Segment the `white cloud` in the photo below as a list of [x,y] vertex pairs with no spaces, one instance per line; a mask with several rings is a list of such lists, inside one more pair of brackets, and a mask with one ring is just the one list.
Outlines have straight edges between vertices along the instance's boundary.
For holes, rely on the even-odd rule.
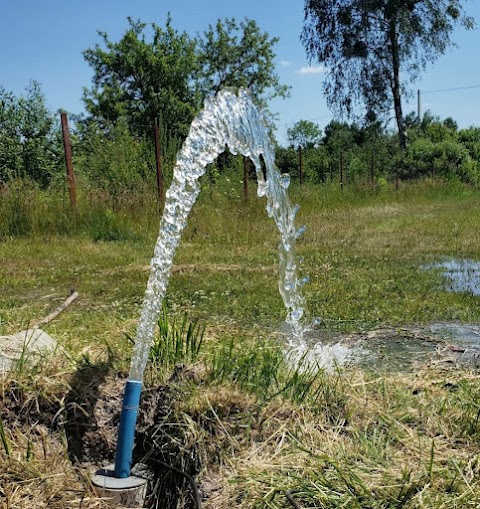
[[319,65],[317,66],[313,66],[303,67],[296,71],[297,74],[305,75],[316,74],[322,74],[327,72],[327,68],[323,65]]
[[287,67],[291,66],[292,62],[290,61],[284,60],[280,60],[280,62],[279,62],[282,67]]

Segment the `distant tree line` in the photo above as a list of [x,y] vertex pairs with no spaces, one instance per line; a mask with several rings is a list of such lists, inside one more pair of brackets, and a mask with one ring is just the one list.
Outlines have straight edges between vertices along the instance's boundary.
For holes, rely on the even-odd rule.
[[[277,147],[277,163],[280,170],[298,178],[300,164],[298,147],[302,147],[302,159],[305,181],[319,183],[343,179],[345,183],[379,177],[386,179],[410,179],[431,176],[459,179],[476,185],[480,183],[480,128],[459,129],[452,119],[441,120],[428,113],[420,120],[403,114],[397,81],[399,68],[395,65],[395,44],[401,44],[397,49],[398,64],[413,77],[451,43],[450,35],[455,23],[473,28],[473,20],[465,15],[457,0],[399,2],[392,0],[380,0],[368,3],[351,0],[308,0],[305,4],[305,26],[302,38],[309,56],[329,66],[325,90],[329,104],[347,119],[354,104],[361,103],[365,108],[365,116],[347,122],[333,121],[322,131],[318,125],[303,119],[288,130],[288,147]],[[118,41],[112,41],[106,33],[99,31],[100,41],[83,53],[93,72],[92,85],[84,90],[85,115],[70,117],[75,168],[79,179],[86,188],[104,189],[113,195],[155,185],[155,158],[152,140],[154,124],[159,127],[161,151],[167,181],[177,152],[205,98],[224,87],[247,87],[258,105],[266,109],[271,98],[288,96],[289,88],[281,83],[274,66],[277,39],[262,31],[254,20],[222,19],[194,38],[174,28],[172,18],[168,16],[164,26],[128,19],[127,29]],[[28,179],[44,189],[64,182],[64,156],[58,114],[48,110],[40,85],[33,81],[19,97],[0,87],[0,185],[18,178]],[[238,161],[228,156],[208,172],[213,178],[228,167],[238,167]],[[397,131],[385,129],[384,115],[391,103],[395,106]]]
[[[397,178],[404,180],[428,177],[455,179],[474,185],[480,185],[480,126],[460,129],[452,118],[441,119],[426,111],[421,121],[412,113],[405,117],[407,147],[405,151],[400,151],[396,131],[386,130],[377,122],[367,126],[333,120],[322,130],[316,123],[301,120],[287,130],[287,146],[277,145],[276,160],[279,171],[291,174],[294,181],[299,179],[300,166],[299,151],[301,146],[304,181],[313,183],[338,182],[342,179],[345,185],[355,182],[369,182],[372,178],[392,181]],[[0,185],[16,178],[27,178],[43,188],[65,183],[65,165],[59,115],[49,111],[38,83],[32,82],[22,96],[17,97],[0,88]],[[148,186],[155,188],[155,159],[152,127],[149,134],[140,135],[131,129],[125,117],[121,117],[115,122],[110,122],[107,132],[104,125],[91,120],[77,119],[71,132],[77,176],[85,187],[105,190],[114,195]],[[168,180],[183,138],[171,136],[161,123],[161,147]],[[208,171],[214,176],[229,168],[241,171],[234,158],[228,154]]]
[[300,162],[298,148],[302,147],[302,158],[305,180],[317,183],[332,181],[339,182],[342,177],[345,183],[371,180],[372,177],[390,180],[398,179],[407,180],[428,177],[455,179],[475,185],[480,185],[480,127],[460,129],[452,118],[442,120],[427,111],[420,121],[413,112],[405,117],[405,133],[408,141],[405,151],[400,149],[396,132],[383,129],[378,122],[365,127],[352,123],[332,121],[327,125],[323,133],[317,125],[307,121],[300,121],[287,130],[288,147],[278,147],[277,152],[277,164],[281,172],[288,172],[295,178],[299,178]]

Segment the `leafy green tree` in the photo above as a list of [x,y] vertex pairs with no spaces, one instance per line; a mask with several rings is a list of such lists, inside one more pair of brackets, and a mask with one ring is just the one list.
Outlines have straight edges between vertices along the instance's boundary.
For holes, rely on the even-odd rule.
[[53,115],[47,108],[44,95],[38,82],[32,81],[27,88],[24,95],[17,97],[0,87],[0,179],[6,181],[12,178],[27,177],[32,179],[44,188],[49,184],[54,174],[58,171],[62,156],[57,124]]
[[472,158],[476,161],[480,170],[480,127],[468,127],[470,128],[459,130],[458,136],[459,142],[463,144],[467,149]]
[[22,167],[21,155],[22,149],[19,132],[20,118],[18,102],[14,95],[0,86],[0,181],[6,181],[15,176],[19,175]]
[[450,140],[446,140],[435,142],[425,138],[419,138],[410,144],[406,153],[403,178],[420,178],[426,176],[448,178],[456,178],[464,182],[476,185],[480,182],[480,166],[477,161],[473,160],[467,148],[460,143]]
[[405,119],[408,139],[410,143],[419,139],[423,139],[431,141],[435,143],[443,141],[456,141],[458,137],[458,127],[456,122],[452,118],[448,118],[442,120],[427,110],[420,121],[414,112],[409,113]]
[[76,169],[78,174],[91,189],[100,189],[108,192],[111,196],[117,197],[128,191],[143,191],[146,185],[155,190],[154,156],[152,144],[132,134],[124,118],[120,118],[116,124],[110,128],[107,136],[94,121],[83,127],[82,138],[76,153]]
[[63,156],[60,143],[59,126],[54,116],[47,108],[45,97],[38,82],[32,81],[26,90],[26,94],[18,99],[20,114],[20,121],[19,132],[22,145],[22,154],[24,173],[44,187],[49,184],[54,174],[58,172]]
[[273,48],[279,42],[277,37],[270,38],[269,33],[261,31],[255,20],[246,18],[239,23],[233,18],[227,18],[223,20],[219,19],[214,27],[210,25],[208,30],[203,35],[197,39],[198,47],[198,59],[200,67],[199,78],[199,83],[204,97],[218,92],[223,87],[244,87],[250,90],[254,99],[262,106],[266,107],[267,101],[275,97],[288,97],[289,87],[281,84],[275,70],[274,60],[276,55]]
[[290,144],[295,147],[312,148],[318,145],[321,141],[322,133],[318,125],[308,120],[300,120],[293,126],[287,129],[287,138]]
[[278,40],[261,31],[254,20],[246,19],[238,24],[234,18],[222,20],[194,40],[185,33],[175,30],[169,15],[164,29],[154,23],[150,25],[128,18],[129,26],[118,42],[111,41],[105,32],[99,32],[102,42],[84,52],[84,58],[94,71],[92,88],[84,90],[84,102],[91,119],[96,120],[105,131],[120,118],[124,118],[132,129],[139,133],[144,132],[158,118],[177,137],[186,137],[192,119],[199,110],[205,97],[229,86],[250,88],[254,98],[263,106],[269,98],[288,95],[288,87],[281,85],[274,69],[274,46]]
[[402,96],[408,89],[407,83],[415,80],[428,63],[433,61],[452,44],[451,35],[457,24],[469,29],[474,27],[474,20],[465,14],[460,0],[305,0],[305,20],[301,40],[310,59],[323,63],[329,69],[324,86],[328,105],[343,114],[352,116],[355,104],[365,106],[367,119],[372,120],[387,115],[392,106],[395,112],[400,147],[405,150],[407,141],[402,104]]
[[162,117],[164,123],[175,133],[180,136],[186,136],[190,124],[199,107],[200,98],[193,78],[197,71],[196,43],[185,32],[180,33],[172,27],[172,18],[168,16],[164,29],[154,23],[148,26],[153,35],[148,37],[147,24],[128,18],[129,26],[119,42],[112,42],[105,32],[99,32],[104,47],[98,44],[82,53],[94,72],[92,88],[84,91],[84,100],[86,108],[91,117],[105,127],[123,117],[132,129],[140,133],[153,124],[157,117]]

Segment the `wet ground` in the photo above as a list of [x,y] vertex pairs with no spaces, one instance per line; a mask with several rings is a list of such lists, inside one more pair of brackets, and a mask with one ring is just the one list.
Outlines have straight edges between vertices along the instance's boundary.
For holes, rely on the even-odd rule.
[[480,262],[470,259],[455,259],[451,258],[423,267],[426,269],[439,269],[443,274],[445,281],[445,290],[453,292],[467,292],[477,296],[480,295]]
[[[435,323],[420,327],[383,327],[364,332],[354,333],[349,335],[333,334],[319,330],[310,332],[308,339],[309,344],[315,356],[325,361],[327,353],[334,365],[356,366],[377,371],[400,372],[411,372],[421,367],[437,365],[452,366],[460,368],[480,368],[480,324]],[[327,369],[332,366],[324,365]]]
[[[422,327],[384,327],[348,336],[329,334],[319,331],[310,331],[307,340],[320,357],[325,351],[339,353],[337,359],[339,364],[354,365],[370,369],[403,372],[413,371],[420,366],[435,364],[453,365],[460,368],[480,368],[480,324],[440,323],[433,323]],[[444,259],[443,261],[422,267],[426,270],[440,270],[444,278],[446,291],[457,292],[467,292],[480,297],[480,262],[470,259]]]

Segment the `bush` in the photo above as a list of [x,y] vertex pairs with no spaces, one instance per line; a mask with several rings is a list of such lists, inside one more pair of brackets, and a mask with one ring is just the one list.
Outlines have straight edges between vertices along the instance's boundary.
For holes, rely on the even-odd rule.
[[136,138],[131,134],[125,122],[119,122],[112,130],[108,136],[103,132],[94,127],[89,127],[78,147],[79,154],[76,159],[76,168],[80,176],[90,188],[101,189],[116,197],[126,189],[135,190],[145,187],[145,182],[155,187],[155,160],[153,142],[149,144],[144,140]]
[[480,162],[480,128],[476,127],[469,127],[471,128],[460,130],[458,137],[459,141],[468,151],[470,155],[476,162]]
[[427,176],[449,178],[455,177],[466,183],[475,184],[479,183],[479,170],[478,163],[472,159],[466,147],[459,143],[452,141],[444,141],[437,143],[423,139],[418,139],[409,146],[403,165],[402,178],[419,178]]

